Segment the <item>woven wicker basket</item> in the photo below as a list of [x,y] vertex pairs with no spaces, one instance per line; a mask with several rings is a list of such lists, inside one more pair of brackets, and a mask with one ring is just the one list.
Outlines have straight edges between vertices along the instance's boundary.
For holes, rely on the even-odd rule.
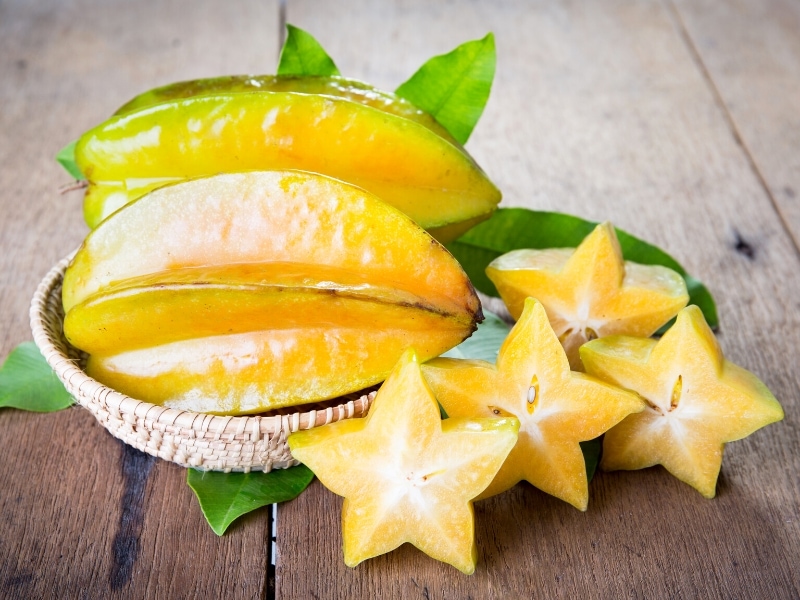
[[84,373],[81,367],[84,356],[67,342],[63,335],[63,311],[61,299],[61,282],[71,256],[59,261],[41,282],[32,300],[30,316],[34,341],[69,392],[79,404],[88,409],[112,435],[147,453],[187,467],[223,471],[269,471],[274,468],[286,468],[299,464],[290,453],[286,440],[289,433],[318,426],[343,419],[366,415],[374,393],[335,406],[315,405],[320,407],[303,412],[265,416],[224,417],[171,409],[134,399],[105,386]]

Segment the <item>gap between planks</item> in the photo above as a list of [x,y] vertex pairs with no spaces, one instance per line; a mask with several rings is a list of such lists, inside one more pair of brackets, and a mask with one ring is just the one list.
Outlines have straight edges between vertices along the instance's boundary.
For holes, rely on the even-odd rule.
[[758,166],[744,138],[741,134],[734,118],[727,104],[715,82],[685,24],[679,10],[672,0],[662,0],[672,18],[680,36],[707,86],[727,125],[730,130],[735,142],[741,149],[747,162],[765,194],[769,200],[777,216],[782,228],[791,242],[796,254],[800,259],[800,247],[789,226],[764,176]]
[[[276,596],[277,537],[277,526],[278,504],[273,504],[268,507],[269,515],[268,533],[269,531],[268,545],[269,559],[267,562],[267,569],[262,596],[266,600],[274,600]],[[278,0],[277,4],[278,20],[278,55],[279,59],[284,45],[286,36],[287,0]]]
[[286,32],[287,4],[288,0],[278,0],[278,56],[279,58],[285,41]]

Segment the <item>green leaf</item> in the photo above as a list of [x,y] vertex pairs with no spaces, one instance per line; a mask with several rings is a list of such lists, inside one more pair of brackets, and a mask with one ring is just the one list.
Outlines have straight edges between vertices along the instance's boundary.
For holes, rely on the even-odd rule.
[[510,331],[510,327],[499,316],[484,310],[485,319],[471,336],[458,345],[442,355],[446,357],[464,359],[480,359],[495,363],[500,347]]
[[307,32],[287,23],[287,37],[281,51],[277,73],[279,75],[324,76],[339,76],[340,72],[331,58],[315,38]]
[[[464,235],[447,246],[462,265],[476,288],[491,296],[499,296],[498,292],[485,273],[485,269],[492,260],[511,250],[525,248],[541,249],[555,247],[576,247],[598,224],[571,215],[518,208],[498,209],[490,219],[479,224]],[[662,250],[623,231],[616,229],[624,259],[643,264],[664,265],[684,276],[690,297],[689,303],[699,305],[710,327],[716,327],[718,323],[715,303],[708,289],[698,280],[688,275],[678,262]]]
[[408,100],[419,108],[431,114],[461,144],[465,144],[481,115],[488,99],[495,72],[496,58],[494,35],[490,33],[482,39],[464,43],[449,53],[431,58],[404,83],[397,88],[396,94]]
[[77,143],[77,140],[72,142],[63,148],[57,153],[56,158],[57,162],[76,180],[83,180],[85,179],[76,162],[75,155],[75,147]]
[[23,342],[11,352],[0,370],[0,406],[36,412],[54,412],[70,406],[75,402],[33,342]]
[[584,456],[587,475],[587,479],[590,483],[596,472],[599,462],[602,450],[602,436],[591,440],[585,441],[579,443]]
[[275,469],[269,472],[227,473],[188,469],[187,483],[197,496],[202,511],[207,521],[216,534],[221,536],[235,519],[242,515],[264,506],[290,500],[298,496],[310,483],[315,475],[304,464],[287,469]]

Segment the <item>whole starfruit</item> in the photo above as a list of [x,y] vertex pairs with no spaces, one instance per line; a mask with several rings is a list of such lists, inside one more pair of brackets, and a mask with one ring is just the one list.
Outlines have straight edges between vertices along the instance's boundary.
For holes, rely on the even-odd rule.
[[318,174],[295,171],[256,171],[203,178],[161,188],[118,211],[89,234],[64,275],[65,336],[72,344],[90,354],[86,371],[102,382],[133,397],[181,409],[226,414],[243,414],[336,397],[383,381],[406,348],[413,346],[422,360],[436,356],[468,337],[482,318],[480,303],[461,266],[440,244],[405,215],[360,188]]
[[176,84],[141,95],[122,107],[117,115],[84,134],[76,145],[75,157],[89,184],[84,202],[84,216],[90,228],[131,200],[167,183],[224,172],[295,169],[320,173],[358,185],[406,213],[443,242],[452,240],[474,224],[492,215],[502,195],[466,151],[430,116],[394,94],[380,92],[358,82],[332,77],[264,77],[256,78],[222,78]]
[[455,143],[453,136],[428,113],[418,108],[407,100],[392,93],[381,90],[358,80],[337,76],[285,75],[230,75],[217,77],[177,82],[149,90],[133,98],[116,111],[115,115],[127,114],[154,105],[174,100],[222,93],[253,92],[265,91],[274,92],[291,92],[309,94],[318,94],[341,98],[371,107],[393,115],[416,121],[440,136]]

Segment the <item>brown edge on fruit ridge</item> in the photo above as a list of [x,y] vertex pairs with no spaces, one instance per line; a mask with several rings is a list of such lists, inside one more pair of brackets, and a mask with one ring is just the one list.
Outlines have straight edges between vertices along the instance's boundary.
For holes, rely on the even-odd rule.
[[343,419],[365,416],[375,396],[375,391],[356,398],[333,406],[321,406],[308,411],[285,414],[245,416],[221,416],[171,409],[131,398],[103,385],[84,373],[80,366],[84,356],[68,344],[63,335],[63,309],[61,299],[61,284],[64,272],[74,253],[56,264],[38,286],[31,303],[30,320],[34,341],[48,363],[76,401],[91,412],[102,426],[118,439],[146,453],[187,467],[228,472],[233,471],[268,471],[274,468],[287,468],[298,464],[289,451],[286,439],[293,431],[312,428]]

